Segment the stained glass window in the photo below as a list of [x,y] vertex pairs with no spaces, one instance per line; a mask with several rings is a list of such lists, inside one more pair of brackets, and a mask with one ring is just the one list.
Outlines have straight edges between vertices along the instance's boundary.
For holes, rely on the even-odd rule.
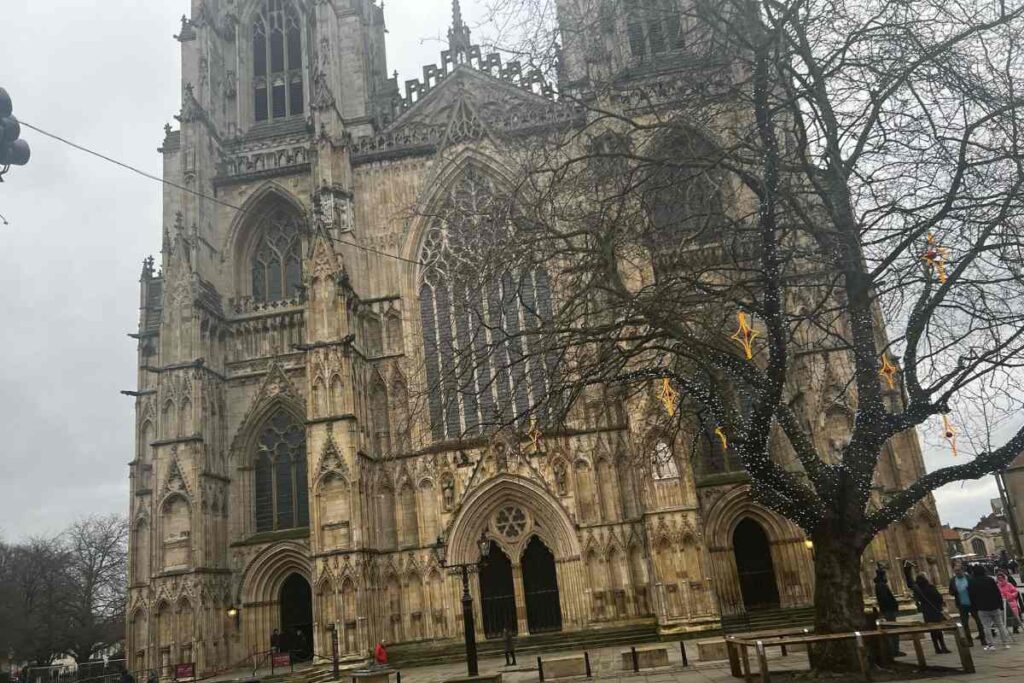
[[309,523],[307,469],[305,446],[305,431],[303,425],[286,412],[282,410],[275,413],[264,426],[258,438],[255,467],[254,490],[255,519],[257,532],[307,527]]
[[477,275],[470,275],[475,255],[483,252],[499,231],[512,230],[495,204],[495,189],[489,177],[470,167],[453,185],[449,192],[446,208],[435,218],[424,239],[421,256],[424,266],[420,292],[420,310],[423,331],[432,436],[437,441],[481,433],[485,427],[507,424],[524,418],[532,408],[543,404],[555,363],[534,347],[540,343],[528,332],[552,317],[552,303],[547,273],[542,269],[500,273],[481,286]]
[[257,229],[262,233],[253,257],[252,270],[252,295],[256,301],[267,302],[298,297],[302,284],[302,259],[301,224],[297,216],[285,208],[281,207],[273,210],[266,216]]
[[291,0],[263,0],[253,19],[252,33],[254,112],[256,122],[302,114],[304,110],[302,54],[302,35],[300,17]]

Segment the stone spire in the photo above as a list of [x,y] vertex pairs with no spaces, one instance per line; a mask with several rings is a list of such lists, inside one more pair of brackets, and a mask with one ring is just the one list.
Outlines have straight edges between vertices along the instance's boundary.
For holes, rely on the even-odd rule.
[[452,25],[448,32],[449,46],[449,51],[455,63],[461,63],[465,61],[465,56],[468,52],[471,45],[471,41],[470,30],[463,20],[462,15],[461,8],[459,0],[453,0],[452,5],[452,14],[453,16]]

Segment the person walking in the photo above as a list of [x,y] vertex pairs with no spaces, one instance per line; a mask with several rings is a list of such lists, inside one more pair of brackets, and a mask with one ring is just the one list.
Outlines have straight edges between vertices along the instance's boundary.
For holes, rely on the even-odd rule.
[[[922,615],[925,623],[940,623],[945,621],[943,598],[936,588],[923,573],[918,573],[915,580],[912,576],[912,570],[915,566],[909,561],[904,561],[904,577]],[[941,630],[930,631],[930,633],[936,654],[944,654],[952,652],[947,647]]]
[[[971,604],[977,609],[984,631],[992,629],[999,635],[1000,641],[1004,649],[1009,649],[1009,635],[1006,629],[1002,613],[1003,607],[1003,597],[996,582],[992,577],[987,575],[983,567],[974,566],[968,588]],[[995,644],[991,642],[984,646],[986,650],[995,650]]]
[[515,644],[515,635],[511,626],[506,626],[504,632],[504,642],[506,666],[516,665]]
[[1018,634],[1021,622],[1020,615],[1019,592],[1016,586],[1010,583],[1005,572],[1001,571],[997,575],[997,585],[1003,598],[1006,611],[1007,621],[1012,621],[1013,634]]
[[983,646],[987,645],[986,635],[981,623],[977,610],[971,603],[968,590],[970,580],[965,571],[963,565],[959,565],[955,571],[955,575],[950,579],[949,592],[953,599],[960,616],[960,621],[964,629],[968,645],[973,646],[970,622],[970,618],[973,617],[979,633],[979,639]]
[[[898,603],[888,584],[886,571],[880,565],[876,570],[874,582],[876,599],[880,613],[887,622],[896,623],[898,614]],[[899,635],[888,636],[889,651],[892,657],[906,656],[900,649]]]

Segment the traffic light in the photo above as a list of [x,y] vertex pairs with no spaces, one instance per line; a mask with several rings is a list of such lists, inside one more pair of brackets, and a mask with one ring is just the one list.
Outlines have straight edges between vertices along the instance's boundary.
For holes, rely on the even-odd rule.
[[16,117],[12,116],[13,106],[11,98],[5,89],[0,88],[0,177],[9,165],[23,166],[27,164],[31,155],[29,144],[24,140],[20,140],[21,127]]

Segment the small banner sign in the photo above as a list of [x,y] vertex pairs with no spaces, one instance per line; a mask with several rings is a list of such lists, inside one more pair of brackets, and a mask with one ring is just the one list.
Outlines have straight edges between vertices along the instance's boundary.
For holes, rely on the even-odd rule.
[[175,665],[174,672],[174,679],[178,681],[193,679],[195,678],[195,663],[183,663]]
[[284,652],[280,652],[272,654],[272,668],[282,668],[289,667],[291,663],[290,653]]

